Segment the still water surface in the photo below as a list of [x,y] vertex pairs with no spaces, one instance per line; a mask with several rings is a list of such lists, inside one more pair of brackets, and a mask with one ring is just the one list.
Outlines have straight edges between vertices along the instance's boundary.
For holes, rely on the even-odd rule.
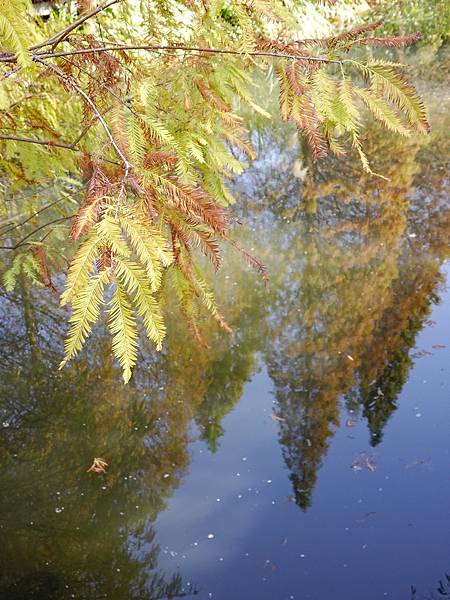
[[[189,597],[220,600],[422,600],[450,595],[450,427],[450,294],[445,284],[450,274],[450,209],[443,114],[437,109],[434,137],[403,142],[375,133],[367,143],[375,168],[390,180],[368,178],[352,160],[311,165],[288,134],[261,133],[261,158],[237,184],[240,197],[235,236],[266,264],[272,281],[269,289],[231,253],[217,282],[217,293],[234,333],[222,336],[208,320],[202,325],[207,348],[195,345],[174,314],[165,350],[157,356],[143,345],[143,358],[130,385],[124,388],[110,354],[108,337],[100,328],[87,353],[61,373],[56,370],[61,355],[62,315],[23,287],[20,298],[2,299],[0,358],[0,488],[0,600],[93,599],[129,600]],[[109,464],[106,474],[87,473],[94,457],[104,458]]]

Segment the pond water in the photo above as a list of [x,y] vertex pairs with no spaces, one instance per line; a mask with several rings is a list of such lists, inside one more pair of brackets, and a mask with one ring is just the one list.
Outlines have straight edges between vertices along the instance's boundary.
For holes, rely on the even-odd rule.
[[[17,297],[1,300],[0,385],[0,600],[101,599],[123,600],[195,597],[201,600],[363,600],[440,598],[450,593],[450,293],[445,285],[450,275],[450,210],[442,90],[434,97],[429,89],[436,131],[431,137],[399,141],[375,130],[367,142],[374,169],[390,179],[367,177],[353,159],[310,165],[289,132],[260,133],[261,157],[237,183],[236,238],[267,266],[271,282],[267,289],[259,275],[247,269],[240,255],[229,251],[216,283],[217,295],[234,333],[221,335],[207,319],[202,325],[205,348],[194,343],[175,314],[171,320],[167,346],[158,356],[142,343],[143,356],[131,383],[125,388],[110,355],[108,335],[100,328],[94,335],[87,352],[61,372],[56,369],[60,359],[63,315],[55,308],[54,301],[23,286]],[[87,472],[95,457],[107,461],[106,473]]]

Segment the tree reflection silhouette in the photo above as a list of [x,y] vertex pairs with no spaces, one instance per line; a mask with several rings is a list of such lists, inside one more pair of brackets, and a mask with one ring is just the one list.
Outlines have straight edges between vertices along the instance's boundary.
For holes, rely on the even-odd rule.
[[[159,393],[156,379],[144,390],[137,386],[124,388],[100,334],[95,341],[94,349],[63,373],[57,371],[60,350],[47,341],[55,320],[42,314],[32,327],[39,335],[32,340],[32,353],[27,333],[32,315],[20,320],[19,310],[8,307],[9,319],[3,320],[1,355],[6,358],[1,365],[0,403],[3,425],[0,438],[2,480],[0,533],[2,540],[2,557],[0,569],[0,597],[6,600],[29,598],[84,598],[141,599],[177,598],[195,594],[195,590],[183,582],[179,574],[167,575],[158,568],[159,549],[152,524],[178,483],[187,466],[186,432],[191,415],[173,414],[171,399]],[[110,466],[104,476],[86,472],[95,456],[105,456]]]
[[[254,252],[268,265],[272,281],[268,292],[254,274],[245,271],[238,256],[228,261],[228,277],[217,280],[217,294],[234,332],[229,336],[218,332],[213,322],[202,325],[206,347],[197,347],[173,312],[166,347],[159,356],[143,346],[143,358],[128,388],[122,386],[101,326],[97,331],[86,353],[62,372],[56,371],[61,355],[60,316],[50,300],[21,286],[20,297],[3,299],[0,344],[0,465],[3,473],[0,506],[0,533],[3,543],[0,571],[0,597],[10,600],[17,598],[126,598],[175,598],[196,593],[176,574],[164,574],[158,564],[159,549],[153,523],[189,469],[189,444],[195,434],[192,422],[211,451],[215,451],[224,432],[222,421],[240,399],[244,385],[255,372],[261,356],[274,383],[280,446],[291,477],[296,503],[303,509],[310,507],[318,472],[339,421],[341,404],[367,419],[372,445],[379,444],[413,362],[410,352],[434,302],[438,301],[442,262],[449,257],[450,217],[444,195],[445,171],[428,163],[437,160],[436,152],[412,139],[405,145],[372,134],[373,167],[389,177],[389,181],[366,177],[350,160],[337,166],[332,160],[314,167],[301,157],[308,170],[301,181],[292,177],[289,165],[299,155],[271,148],[271,161],[255,167],[242,187],[252,193],[242,205],[254,211],[261,223],[252,233]],[[94,457],[105,457],[110,467],[103,476],[86,472]]]
[[[302,165],[309,165],[293,199],[291,171],[285,167],[278,170],[279,183],[274,184],[275,168],[269,169],[271,179],[265,188],[264,181],[266,166],[256,175],[258,193],[246,201],[253,211],[259,200],[264,207],[264,229],[271,220],[283,220],[285,225],[276,229],[269,243],[270,253],[266,258],[273,274],[269,334],[265,354],[269,373],[274,382],[278,404],[279,438],[286,464],[290,470],[296,502],[303,509],[308,509],[320,465],[339,421],[340,399],[346,399],[348,408],[356,412],[361,408],[368,423],[372,445],[380,443],[384,426],[395,409],[397,399],[413,363],[410,352],[429,312],[431,304],[438,301],[437,291],[441,281],[440,267],[449,254],[449,207],[440,191],[444,187],[445,172],[439,163],[434,165],[434,178],[423,178],[417,154],[425,151],[430,141],[410,140],[406,143],[371,132],[369,143],[374,168],[389,179],[374,178],[360,172],[350,160],[338,165],[332,160],[314,167],[303,154]],[[272,202],[275,189],[283,190],[280,198]],[[279,249],[273,262],[273,248]],[[291,164],[296,155],[290,152]]]

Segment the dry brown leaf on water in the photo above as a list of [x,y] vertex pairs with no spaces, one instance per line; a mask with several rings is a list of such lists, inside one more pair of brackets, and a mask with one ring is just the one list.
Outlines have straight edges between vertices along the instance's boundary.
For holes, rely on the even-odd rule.
[[271,416],[272,420],[282,422],[286,420],[278,416],[274,413],[271,413]]
[[107,466],[108,468],[108,462],[104,459],[99,457],[95,457],[91,466],[87,471],[88,472],[93,472],[98,474],[107,472],[106,471]]

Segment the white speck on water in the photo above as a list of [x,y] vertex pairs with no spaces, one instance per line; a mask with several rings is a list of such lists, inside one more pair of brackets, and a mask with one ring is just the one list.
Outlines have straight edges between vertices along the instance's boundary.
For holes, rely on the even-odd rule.
[[240,477],[240,473],[238,471],[236,474],[237,477]]
[[207,536],[208,539],[214,539],[215,535],[213,533],[209,533]]
[[418,418],[419,418],[423,415],[419,412],[414,415]]
[[64,507],[56,507],[55,510],[56,513],[59,514],[63,512],[64,511]]
[[272,482],[271,478],[270,480],[269,478],[267,481],[268,484],[271,484]]
[[2,425],[4,428],[8,428],[10,425],[11,424],[7,421],[3,421]]
[[116,571],[119,572],[120,572],[120,568],[117,568]]
[[167,473],[166,472],[163,476],[164,479],[165,477],[165,479],[169,477],[170,475]]
[[121,516],[124,516],[125,513],[123,512],[119,512],[120,517]]
[[106,486],[102,486],[101,488],[102,490],[106,490],[108,488]]
[[223,561],[224,559],[225,558],[221,557],[220,556],[219,561]]
[[416,234],[415,233],[412,233],[408,234],[408,237],[411,238],[415,238],[416,236]]
[[273,499],[271,502],[272,505],[275,505],[275,501]]
[[300,554],[301,559],[302,558],[305,558],[305,554]]
[[196,541],[194,542],[193,543],[194,546],[198,546],[198,542]]
[[381,487],[377,489],[379,490],[377,491],[382,492],[383,490],[383,488]]
[[179,554],[175,551],[170,551],[170,555],[173,557],[175,557]]
[[238,494],[237,498],[238,497],[240,500],[242,498],[242,494]]
[[247,457],[243,457],[242,460],[242,461],[246,462],[244,461],[247,461]]

